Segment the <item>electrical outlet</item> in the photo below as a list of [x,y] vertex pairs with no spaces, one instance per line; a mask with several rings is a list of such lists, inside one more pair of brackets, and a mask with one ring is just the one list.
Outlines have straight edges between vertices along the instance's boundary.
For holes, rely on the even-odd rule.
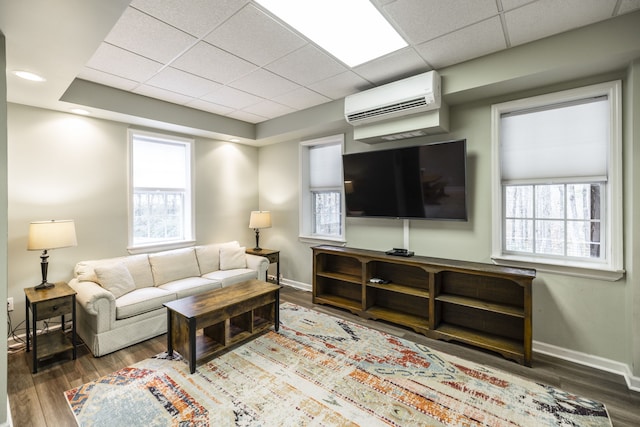
[[14,310],[14,302],[13,297],[9,297],[7,300],[7,311],[11,312],[12,311]]

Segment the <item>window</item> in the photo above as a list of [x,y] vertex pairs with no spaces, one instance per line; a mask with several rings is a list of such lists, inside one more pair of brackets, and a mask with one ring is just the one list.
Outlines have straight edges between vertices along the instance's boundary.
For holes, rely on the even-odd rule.
[[309,239],[321,240],[344,241],[344,225],[342,161],[343,134],[324,138],[302,142],[300,148],[300,181],[301,185],[300,210],[300,237]]
[[494,171],[493,176],[493,257],[497,262],[518,265],[530,262],[536,269],[613,280],[622,276],[622,192],[621,155],[620,82],[611,82],[492,106]]
[[137,131],[129,131],[130,151],[130,223],[129,248],[157,246],[178,246],[184,243],[190,243],[194,240],[192,212],[193,207],[191,167],[192,161],[192,140]]

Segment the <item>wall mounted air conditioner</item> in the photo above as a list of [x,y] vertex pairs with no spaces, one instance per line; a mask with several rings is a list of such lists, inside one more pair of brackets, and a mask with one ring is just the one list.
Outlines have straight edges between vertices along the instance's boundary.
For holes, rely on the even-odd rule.
[[354,126],[354,140],[370,143],[383,142],[448,132],[449,126],[448,108],[441,100],[440,77],[436,71],[431,71],[345,97],[344,114],[347,122]]
[[435,70],[394,82],[345,97],[345,117],[348,123],[356,126],[402,116],[415,113],[433,110],[439,108],[441,103],[440,76]]

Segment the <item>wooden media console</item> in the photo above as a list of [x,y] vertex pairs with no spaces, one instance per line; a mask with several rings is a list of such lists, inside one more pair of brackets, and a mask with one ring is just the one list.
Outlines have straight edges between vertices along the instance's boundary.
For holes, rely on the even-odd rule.
[[[407,327],[430,338],[461,342],[493,351],[527,366],[531,366],[532,326],[532,302],[531,289],[536,273],[534,269],[516,268],[480,263],[417,256],[407,257],[392,256],[377,251],[322,245],[313,248],[313,302],[346,309],[362,317],[386,321]],[[385,283],[373,283],[370,279],[382,279]]]

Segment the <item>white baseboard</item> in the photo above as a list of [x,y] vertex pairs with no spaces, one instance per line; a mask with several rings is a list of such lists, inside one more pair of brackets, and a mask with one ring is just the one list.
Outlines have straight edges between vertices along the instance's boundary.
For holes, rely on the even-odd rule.
[[572,350],[537,341],[533,341],[533,351],[539,353],[549,355],[561,359],[607,372],[620,375],[626,380],[627,387],[631,390],[640,392],[640,377],[634,376],[629,365],[608,359]]
[[283,286],[284,285],[301,290],[309,292],[313,291],[312,290],[312,286],[309,284],[301,282],[294,281],[289,279],[282,278],[280,282]]
[[10,408],[10,404],[8,396],[7,397],[7,419],[5,423],[0,424],[0,427],[6,427],[4,426],[11,427],[13,426],[11,412]]

